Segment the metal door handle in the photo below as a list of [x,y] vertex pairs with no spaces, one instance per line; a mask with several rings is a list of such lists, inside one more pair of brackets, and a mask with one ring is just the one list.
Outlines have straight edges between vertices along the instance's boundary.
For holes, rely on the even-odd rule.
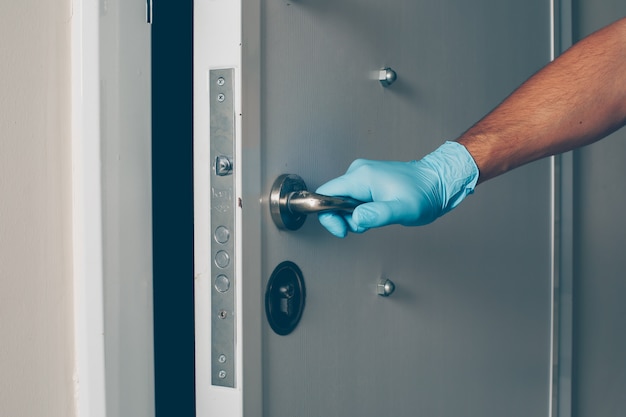
[[307,191],[291,192],[287,197],[286,202],[288,209],[291,213],[304,214],[320,213],[334,211],[351,212],[359,205],[364,202],[347,197],[336,197],[323,195]]
[[307,214],[337,211],[350,213],[359,205],[364,202],[348,197],[337,197],[322,195],[308,191],[305,183],[302,178],[294,174],[285,174],[278,177],[274,183],[270,195],[270,211],[273,221],[279,229],[296,230],[300,228],[306,219]]

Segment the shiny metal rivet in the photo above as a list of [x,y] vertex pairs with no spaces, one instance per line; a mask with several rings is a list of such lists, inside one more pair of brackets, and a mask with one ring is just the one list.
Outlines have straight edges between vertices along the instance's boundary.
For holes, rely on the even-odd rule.
[[219,226],[215,231],[214,236],[216,242],[222,244],[223,244],[227,243],[230,237],[230,231],[227,227],[223,226]]
[[215,264],[220,268],[226,268],[230,263],[230,255],[225,251],[220,251],[216,253],[215,258]]
[[224,363],[225,363],[227,359],[226,356],[227,355],[221,354],[218,358],[218,362],[223,364]]
[[221,93],[217,95],[217,98],[218,102],[223,102],[225,99],[225,95],[222,93]]
[[215,282],[214,286],[217,291],[221,293],[226,293],[230,288],[230,282],[229,278],[225,275],[218,275],[215,280]]
[[386,297],[390,296],[395,290],[395,285],[391,280],[387,279],[382,279],[377,285],[377,294],[381,296]]
[[218,373],[218,377],[221,379],[225,379],[227,375],[226,371],[222,370],[221,369]]
[[218,314],[218,317],[221,319],[226,319],[228,315],[228,313],[224,310],[220,310]]
[[397,79],[397,73],[391,68],[387,67],[380,70],[379,73],[378,79],[383,86],[387,87],[392,85]]
[[221,77],[217,79],[217,85],[222,86],[225,84],[225,79],[222,77]]

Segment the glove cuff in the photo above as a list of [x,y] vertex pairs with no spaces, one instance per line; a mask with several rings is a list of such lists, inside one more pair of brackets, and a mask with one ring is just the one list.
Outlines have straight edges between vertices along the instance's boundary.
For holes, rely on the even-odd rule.
[[464,146],[457,142],[447,141],[433,152],[425,157],[428,161],[438,171],[442,187],[442,197],[444,198],[441,215],[450,211],[463,201],[463,199],[474,191],[479,177],[479,170],[473,158]]

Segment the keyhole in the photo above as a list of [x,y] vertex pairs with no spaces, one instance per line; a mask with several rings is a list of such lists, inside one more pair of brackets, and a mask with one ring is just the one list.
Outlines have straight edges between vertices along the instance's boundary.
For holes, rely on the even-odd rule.
[[278,288],[281,295],[280,304],[280,308],[281,312],[288,316],[291,316],[293,309],[293,301],[292,299],[294,295],[294,288],[292,284],[288,284]]
[[268,282],[265,297],[265,308],[268,321],[272,329],[276,333],[280,335],[288,335],[295,329],[299,322],[303,312],[305,304],[306,292],[302,273],[295,263],[288,261],[284,261],[276,267]]

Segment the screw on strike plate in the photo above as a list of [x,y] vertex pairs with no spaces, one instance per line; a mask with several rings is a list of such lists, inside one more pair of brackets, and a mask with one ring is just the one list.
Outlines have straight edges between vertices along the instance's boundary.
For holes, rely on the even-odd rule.
[[225,84],[225,79],[222,77],[221,77],[217,79],[217,85],[222,86]]
[[222,370],[221,369],[218,373],[218,377],[221,379],[225,379],[227,375],[226,371]]

